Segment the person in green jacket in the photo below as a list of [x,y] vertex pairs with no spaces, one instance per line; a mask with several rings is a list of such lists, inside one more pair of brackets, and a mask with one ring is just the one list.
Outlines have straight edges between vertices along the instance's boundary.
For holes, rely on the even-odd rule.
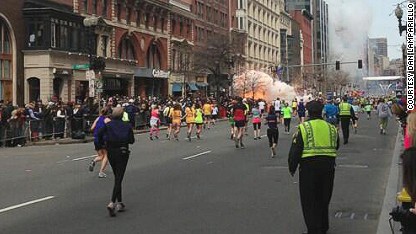
[[292,116],[292,109],[293,108],[289,107],[288,103],[285,103],[285,105],[283,109],[282,110],[284,122],[285,129],[285,133],[288,134],[289,134],[290,130],[290,124]]

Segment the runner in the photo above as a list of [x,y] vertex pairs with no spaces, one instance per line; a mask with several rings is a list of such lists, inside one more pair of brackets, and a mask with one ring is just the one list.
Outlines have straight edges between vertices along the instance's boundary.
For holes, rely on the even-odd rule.
[[243,104],[241,96],[237,98],[237,102],[233,107],[233,113],[235,124],[234,132],[235,134],[234,141],[235,139],[235,144],[236,148],[245,148],[245,147],[242,141],[243,141],[243,135],[246,124],[246,117],[247,109],[246,105]]
[[274,103],[275,112],[278,119],[280,119],[281,114],[280,110],[281,112],[281,103],[280,98],[276,98],[275,102]]
[[94,133],[94,143],[95,149],[97,152],[97,157],[96,157],[90,162],[89,167],[89,171],[93,172],[95,166],[97,162],[101,161],[101,166],[98,175],[99,178],[104,178],[107,176],[104,172],[108,163],[107,150],[104,145],[100,145],[98,141],[98,133],[100,129],[104,127],[106,123],[110,122],[110,120],[107,116],[108,112],[108,108],[102,108],[100,111],[100,116],[96,118],[94,122],[91,127],[91,131],[95,132]]
[[254,140],[261,139],[260,135],[261,123],[261,119],[262,115],[259,109],[257,104],[255,104],[252,109],[252,121],[254,132]]
[[294,118],[297,114],[297,107],[298,105],[296,97],[292,102],[292,111]]
[[217,104],[213,104],[212,111],[212,123],[214,126],[218,117],[218,114],[219,110]]
[[266,116],[266,120],[268,127],[267,131],[267,135],[269,142],[269,146],[271,149],[271,156],[273,159],[276,155],[276,147],[278,143],[279,133],[277,125],[279,121],[278,116],[277,118],[276,113],[274,107],[275,106],[270,106],[269,112],[267,118]]
[[243,102],[244,106],[245,104],[246,109],[244,113],[245,115],[245,124],[244,128],[245,130],[245,135],[248,136],[248,130],[249,114],[250,108],[249,104],[248,104],[246,99],[244,97]]
[[329,123],[332,124],[338,128],[338,124],[339,122],[338,120],[339,110],[337,106],[333,104],[333,100],[331,99],[329,99],[325,105],[323,111],[325,116],[325,120]]
[[233,104],[234,106],[235,102],[233,99],[232,101],[229,105],[227,109],[227,117],[229,121],[230,127],[230,134],[231,132],[230,139],[233,140],[235,136],[235,134],[234,129],[235,125],[233,113],[232,108],[233,110]]
[[261,114],[263,114],[265,111],[266,104],[261,98],[258,103],[258,108]]
[[212,112],[211,102],[208,100],[203,106],[203,111],[205,123],[204,121],[204,129],[206,128],[210,129],[211,116]]
[[172,120],[171,115],[173,111],[172,103],[170,102],[168,102],[166,107],[163,112],[163,114],[165,117],[165,119],[167,127],[166,138],[169,139],[170,139],[172,128]]
[[354,110],[355,116],[355,120],[353,124],[351,125],[353,125],[354,133],[357,134],[358,126],[359,113],[361,112],[360,107],[358,101],[354,101],[352,107]]
[[191,136],[192,132],[195,122],[195,114],[196,114],[195,110],[195,106],[190,102],[189,101],[185,110],[186,119],[187,129],[187,135],[188,141],[191,141]]
[[378,102],[379,103],[377,107],[377,114],[379,118],[380,132],[380,134],[382,134],[386,135],[386,130],[388,122],[388,120],[392,115],[391,111],[389,107],[385,102],[383,98],[380,98]]
[[303,99],[301,99],[299,103],[297,108],[298,112],[299,119],[301,124],[305,121],[306,109],[304,105]]
[[200,104],[196,104],[195,107],[195,118],[196,130],[197,128],[196,133],[197,139],[200,139],[200,135],[202,130],[203,120],[203,112],[201,108]]
[[153,104],[151,107],[151,111],[150,126],[150,140],[153,140],[153,136],[157,139],[159,139],[159,131],[160,133],[159,127],[160,121],[159,114],[159,110],[158,105]]
[[181,106],[178,102],[174,107],[174,109],[172,113],[171,112],[172,124],[172,130],[174,130],[174,136],[175,140],[179,141],[178,136],[178,135],[180,132],[181,123],[182,117],[182,113]]
[[367,102],[364,108],[364,109],[367,114],[367,120],[371,119],[371,113],[373,108],[371,104],[369,103],[371,102]]
[[289,135],[290,133],[290,124],[292,116],[292,109],[293,108],[289,107],[288,103],[285,103],[285,107],[282,109],[283,115],[284,125],[285,129],[285,133]]

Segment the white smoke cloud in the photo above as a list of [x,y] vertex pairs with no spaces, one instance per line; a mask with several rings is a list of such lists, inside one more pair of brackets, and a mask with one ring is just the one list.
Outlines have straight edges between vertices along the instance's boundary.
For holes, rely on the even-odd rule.
[[354,61],[365,58],[365,48],[366,42],[371,26],[373,18],[372,7],[367,4],[366,1],[360,0],[326,0],[329,7],[328,11],[329,17],[329,28],[330,54],[330,60],[350,61]]

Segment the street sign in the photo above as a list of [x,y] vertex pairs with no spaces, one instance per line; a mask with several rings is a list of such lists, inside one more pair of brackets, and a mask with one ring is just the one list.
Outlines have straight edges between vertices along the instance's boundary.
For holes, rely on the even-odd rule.
[[88,65],[90,64],[74,64],[73,66],[72,64],[72,69],[77,70],[88,70],[90,66]]
[[95,80],[93,79],[89,79],[89,97],[95,97]]
[[86,79],[88,80],[95,79],[95,72],[92,70],[87,70],[86,73]]

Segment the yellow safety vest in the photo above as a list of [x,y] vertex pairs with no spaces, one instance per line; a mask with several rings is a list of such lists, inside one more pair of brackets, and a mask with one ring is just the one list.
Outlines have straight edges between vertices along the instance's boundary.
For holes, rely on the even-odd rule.
[[351,116],[351,111],[350,113],[351,105],[349,103],[345,103],[343,102],[339,104],[340,112],[340,116]]
[[304,122],[303,124],[299,125],[300,133],[301,131],[304,146],[302,156],[302,158],[313,157],[313,156],[322,155],[333,157],[336,157],[337,135],[337,129],[332,125],[321,119],[317,119]]

